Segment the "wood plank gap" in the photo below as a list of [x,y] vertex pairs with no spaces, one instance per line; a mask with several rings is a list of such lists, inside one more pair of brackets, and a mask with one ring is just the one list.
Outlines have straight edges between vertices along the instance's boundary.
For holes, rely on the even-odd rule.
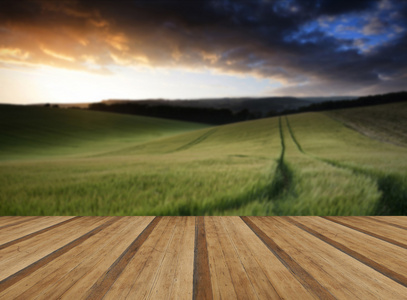
[[37,217],[31,216],[33,217],[27,217],[23,220],[13,223],[6,225],[1,226],[0,229],[1,230],[5,228],[6,228],[18,225],[24,223],[31,221],[36,218],[39,218]]
[[407,277],[404,276],[386,267],[363,255],[358,252],[351,249],[342,244],[331,239],[309,227],[289,217],[286,217],[286,220],[299,228],[312,235],[332,246],[344,253],[361,262],[371,268],[391,279],[396,282],[406,287],[407,287]]
[[265,233],[253,222],[251,221],[249,217],[241,216],[241,218],[247,225],[259,238],[268,248],[282,263],[297,279],[304,287],[308,291],[315,296],[320,299],[336,299],[332,294],[294,260]]
[[367,230],[362,229],[356,226],[351,225],[336,219],[328,216],[325,216],[321,218],[323,218],[330,221],[352,229],[363,233],[368,235],[379,239],[392,244],[398,246],[402,248],[407,249],[407,244],[402,243],[393,239],[377,234]]
[[120,275],[129,262],[134,256],[140,248],[162,218],[163,217],[155,217],[146,227],[140,234],[127,248],[117,259],[109,268],[104,274],[102,274],[96,282],[90,289],[85,299],[102,299],[109,290],[116,280]]
[[203,215],[196,218],[195,231],[194,263],[193,280],[193,299],[213,299],[213,295],[210,274],[209,261],[207,245],[204,219]]
[[114,218],[112,218],[103,224],[95,228],[89,232],[74,240],[62,247],[49,254],[44,257],[12,275],[0,281],[0,292],[4,290],[13,285],[28,275],[34,272],[47,264],[57,258],[79,245],[92,236],[96,234],[112,224],[118,220],[118,216]]
[[79,218],[82,218],[79,216],[77,216],[59,223],[55,224],[51,226],[32,233],[22,237],[15,240],[13,240],[4,244],[0,245],[0,250],[1,250],[15,244],[29,239],[53,229],[61,226],[66,224]]
[[397,224],[390,222],[380,219],[378,219],[372,216],[366,216],[366,218],[370,218],[368,219],[373,220],[377,222],[382,223],[395,227],[402,229],[403,229],[407,230],[407,226],[405,226]]

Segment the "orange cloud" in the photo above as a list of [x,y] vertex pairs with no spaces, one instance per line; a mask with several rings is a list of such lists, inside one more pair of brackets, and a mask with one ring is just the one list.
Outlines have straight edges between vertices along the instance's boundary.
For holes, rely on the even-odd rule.
[[76,58],[69,56],[59,53],[57,53],[49,49],[43,47],[41,48],[44,53],[58,59],[67,60],[65,61],[74,62]]
[[110,34],[107,36],[105,40],[107,44],[111,46],[115,49],[121,51],[128,51],[129,49],[128,42],[128,38],[122,33],[118,33],[116,34]]
[[19,60],[23,60],[23,61],[28,59],[30,55],[29,52],[22,51],[21,49],[17,48],[0,48],[0,60],[4,61],[5,60],[14,60],[18,61]]
[[[283,84],[303,85],[322,77],[328,81],[357,83],[364,86],[377,84],[383,78],[391,78],[405,74],[405,53],[406,33],[404,23],[392,20],[394,34],[400,34],[393,44],[380,45],[374,53],[358,53],[355,49],[341,50],[345,42],[315,31],[315,42],[300,41],[293,35],[314,19],[331,17],[338,5],[329,5],[330,1],[326,1],[320,12],[311,0],[309,5],[295,11],[289,11],[277,1],[238,1],[236,6],[230,1],[155,1],[147,0],[125,1],[71,0],[2,0],[0,12],[0,61],[3,66],[18,65],[35,66],[47,65],[62,68],[106,73],[113,65],[128,66],[147,66],[196,70],[208,68],[219,73],[248,75],[277,80]],[[353,6],[343,3],[341,14],[354,11]],[[357,9],[373,9],[360,3]],[[396,0],[391,0],[392,5],[396,7]]]

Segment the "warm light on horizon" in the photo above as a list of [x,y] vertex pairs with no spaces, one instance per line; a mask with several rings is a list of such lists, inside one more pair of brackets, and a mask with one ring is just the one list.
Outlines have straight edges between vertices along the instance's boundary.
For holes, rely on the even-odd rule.
[[237,76],[221,74],[215,74],[209,71],[197,72],[169,69],[161,69],[114,67],[114,71],[110,74],[101,74],[75,70],[43,66],[38,68],[28,69],[0,69],[0,81],[4,83],[7,88],[3,93],[0,103],[21,104],[46,103],[69,103],[96,102],[108,99],[153,99],[157,98],[174,99],[192,99],[222,97],[256,96],[264,96],[269,86],[280,86],[277,82],[271,85],[270,80],[246,76]]
[[407,2],[392,0],[349,2],[310,1],[305,4],[301,1],[243,1],[238,4],[232,1],[150,1],[144,0],[123,2],[70,0],[64,1],[36,0],[7,1],[0,7],[0,103],[93,102],[111,98],[128,99],[150,99],[154,98],[185,99],[231,97],[290,96],[358,96],[399,91],[405,89],[406,68],[405,47],[407,36]]

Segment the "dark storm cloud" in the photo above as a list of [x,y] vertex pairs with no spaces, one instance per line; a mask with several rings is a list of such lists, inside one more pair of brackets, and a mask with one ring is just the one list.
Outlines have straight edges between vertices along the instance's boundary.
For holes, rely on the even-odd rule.
[[[278,80],[284,85],[276,92],[282,94],[313,94],[317,93],[346,94],[376,92],[382,89],[397,90],[404,88],[403,83],[407,73],[406,23],[406,1],[316,1],[220,0],[166,1],[162,0],[130,1],[43,1],[39,0],[25,1],[4,1],[0,1],[0,64],[6,65],[19,64],[31,65],[42,64],[107,73],[112,64],[186,68],[209,68],[221,72],[247,74]],[[367,35],[381,34],[391,27],[399,35],[363,51],[357,47],[368,43],[364,38],[346,39],[336,37],[319,28],[306,31],[306,26],[323,18],[329,20],[359,14],[369,18],[361,29]],[[392,18],[380,15],[383,10]]]

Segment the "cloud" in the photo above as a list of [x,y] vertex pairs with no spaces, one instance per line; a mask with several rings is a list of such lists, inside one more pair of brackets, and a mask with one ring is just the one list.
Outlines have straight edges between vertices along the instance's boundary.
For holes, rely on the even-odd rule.
[[382,10],[389,10],[393,8],[392,4],[390,0],[383,0],[381,1],[380,1],[379,5],[379,9]]
[[359,29],[355,26],[346,26],[342,24],[341,24],[336,27],[335,31],[339,32],[343,32],[348,31],[357,32],[358,30]]
[[405,31],[405,28],[402,27],[398,25],[393,25],[392,28],[396,33],[401,33]]
[[[196,69],[209,69],[221,73],[249,75],[276,80],[286,86],[281,88],[281,92],[295,92],[330,91],[339,92],[346,87],[357,92],[364,88],[382,84],[382,80],[376,74],[384,69],[388,72],[403,73],[407,60],[402,48],[406,40],[404,23],[385,23],[378,17],[372,19],[361,29],[367,36],[381,33],[389,25],[399,34],[392,43],[375,47],[375,51],[370,53],[359,52],[356,46],[367,42],[359,37],[349,40],[339,39],[317,28],[306,30],[306,24],[316,20],[328,27],[329,20],[336,20],[346,15],[385,9],[404,17],[406,8],[394,2],[382,1],[378,6],[377,1],[306,1],[292,0],[288,2],[256,0],[251,1],[235,0],[154,1],[150,0],[119,1],[73,0],[54,1],[50,0],[24,0],[20,1],[4,0],[0,2],[0,63],[7,66],[23,63],[30,66],[43,65],[105,73],[114,65]],[[353,31],[355,26],[341,24],[335,28],[340,31]]]
[[374,18],[370,19],[369,23],[363,27],[362,32],[366,35],[375,35],[380,34],[386,31],[387,24],[381,20],[377,17],[372,17]]

